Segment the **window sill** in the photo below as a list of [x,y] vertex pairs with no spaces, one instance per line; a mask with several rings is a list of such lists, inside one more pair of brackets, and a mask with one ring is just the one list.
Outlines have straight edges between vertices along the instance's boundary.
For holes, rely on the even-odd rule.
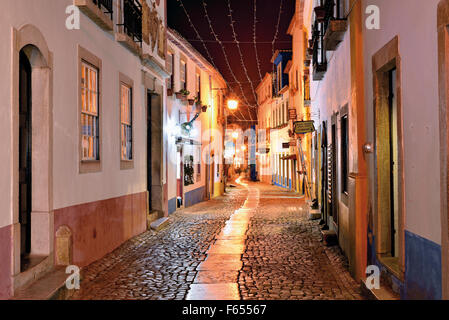
[[93,21],[101,28],[106,31],[109,32],[113,30],[113,21],[92,2],[92,0],[74,0],[74,5],[76,6]]
[[100,172],[101,170],[101,161],[99,160],[82,160],[80,163],[79,168],[79,172],[80,174],[93,173]]
[[128,34],[121,32],[117,32],[116,31],[115,36],[116,41],[120,43],[128,49],[133,53],[140,57],[142,56],[142,49]]
[[120,170],[129,170],[134,169],[134,160],[121,160],[120,163]]

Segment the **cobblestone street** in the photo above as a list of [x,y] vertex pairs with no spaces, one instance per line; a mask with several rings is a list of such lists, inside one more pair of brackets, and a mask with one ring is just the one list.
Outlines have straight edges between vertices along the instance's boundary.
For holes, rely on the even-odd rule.
[[[265,184],[249,184],[250,190],[240,184],[235,188],[229,188],[226,196],[214,199],[177,212],[171,216],[169,225],[159,232],[149,231],[129,241],[102,259],[83,269],[81,288],[71,299],[157,299],[170,300],[195,299],[194,290],[204,290],[204,284],[227,283],[235,290],[233,297],[244,299],[294,300],[305,299],[362,299],[357,283],[350,277],[346,267],[346,261],[337,247],[327,248],[321,244],[318,221],[309,221],[304,201],[297,194]],[[242,226],[241,218],[231,218],[234,212],[243,207],[250,193],[257,194],[258,202],[250,209],[246,209],[248,221],[245,225],[246,231],[239,236],[223,236],[226,227]],[[231,249],[241,248],[242,253],[230,255],[220,251],[221,242],[232,241]],[[204,265],[233,265],[226,271],[211,271]],[[203,298],[211,297],[207,289]]]

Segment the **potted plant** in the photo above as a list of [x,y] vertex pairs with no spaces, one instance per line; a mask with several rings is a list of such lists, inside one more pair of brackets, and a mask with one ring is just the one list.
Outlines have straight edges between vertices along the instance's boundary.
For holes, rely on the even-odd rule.
[[209,108],[205,105],[203,105],[202,108],[202,112],[207,112],[207,108]]
[[314,8],[314,11],[316,16],[316,20],[319,22],[323,22],[325,18],[326,12],[326,10],[324,6],[318,6]]
[[181,99],[183,95],[181,91],[175,93],[176,97],[176,99]]
[[173,94],[173,89],[169,88],[167,90],[167,96],[172,96]]
[[195,99],[188,99],[188,102],[190,106],[193,106],[195,102]]

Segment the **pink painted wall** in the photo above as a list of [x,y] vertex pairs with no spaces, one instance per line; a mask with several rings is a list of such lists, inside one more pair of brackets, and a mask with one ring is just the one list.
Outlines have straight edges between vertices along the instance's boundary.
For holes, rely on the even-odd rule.
[[72,230],[73,244],[73,264],[82,267],[94,262],[115,249],[124,242],[132,237],[142,233],[146,230],[146,224],[147,192],[141,193],[114,198],[55,210],[55,233],[61,225],[66,225]]
[[11,295],[12,288],[11,267],[11,256],[12,244],[12,226],[7,226],[0,229],[0,299],[8,299]]

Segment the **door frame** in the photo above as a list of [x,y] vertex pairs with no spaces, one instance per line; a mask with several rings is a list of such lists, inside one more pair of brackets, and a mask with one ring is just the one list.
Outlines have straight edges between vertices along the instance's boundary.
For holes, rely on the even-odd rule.
[[[45,272],[53,266],[54,260],[51,255],[54,251],[54,231],[53,192],[53,63],[53,56],[42,33],[35,26],[28,24],[18,29],[12,28],[12,72],[11,76],[13,92],[11,109],[12,119],[12,171],[11,178],[12,200],[11,208],[13,220],[12,276],[14,277],[14,290],[25,285],[34,279],[37,273]],[[33,125],[32,136],[32,143],[39,143],[39,148],[31,148],[40,152],[32,152],[32,183],[31,244],[31,254],[47,257],[38,265],[22,273],[20,263],[21,250],[20,245],[21,241],[19,217],[19,99],[19,79],[20,53],[22,49],[28,57],[32,70],[32,112],[31,116]]]
[[448,110],[449,106],[449,84],[448,80],[449,74],[449,14],[449,0],[441,0],[438,6],[437,13],[438,21],[437,25],[438,35],[438,72],[439,94],[439,111],[440,133],[440,145],[441,195],[441,226],[442,248],[442,299],[449,299],[449,218],[448,214],[449,180],[448,176],[449,172],[449,114]]
[[[374,233],[376,237],[376,252],[378,260],[400,279],[404,280],[405,268],[405,196],[404,187],[405,183],[404,160],[403,127],[403,116],[401,86],[401,58],[399,52],[399,39],[396,35],[392,40],[388,42],[385,46],[373,55],[372,64],[374,104],[373,106],[374,114],[373,122],[375,147],[374,160],[375,158],[374,185]],[[397,110],[398,150],[398,188],[399,194],[398,199],[399,213],[398,211],[399,231],[398,239],[399,243],[398,263],[399,271],[393,269],[385,259],[381,259],[389,252],[388,248],[390,244],[386,235],[389,231],[390,211],[390,203],[389,199],[390,189],[386,190],[380,190],[379,186],[386,180],[386,173],[382,170],[379,171],[380,164],[386,161],[380,153],[384,145],[379,143],[383,133],[386,125],[382,114],[389,105],[388,90],[389,92],[389,81],[388,71],[394,68],[397,70],[396,77]],[[391,179],[388,174],[388,181]],[[388,155],[390,149],[388,145]]]

